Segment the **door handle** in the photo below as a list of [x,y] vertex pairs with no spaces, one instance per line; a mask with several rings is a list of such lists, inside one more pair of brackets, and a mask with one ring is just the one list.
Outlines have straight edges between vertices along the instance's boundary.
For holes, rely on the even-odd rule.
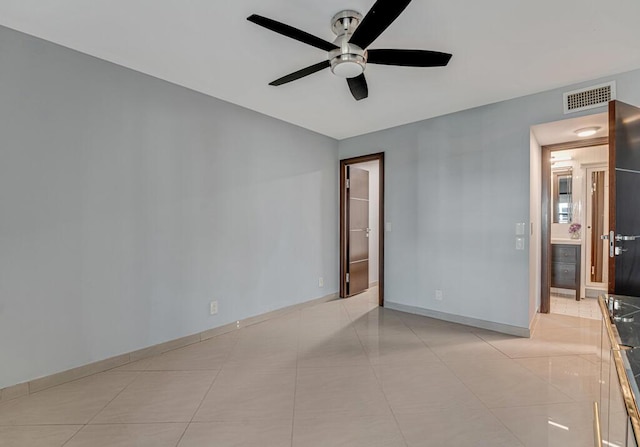
[[621,235],[619,234],[615,236],[615,240],[618,241],[634,241],[639,238],[640,238],[640,235]]
[[615,246],[615,242],[635,241],[636,239],[640,239],[640,235],[623,235],[619,234],[617,235],[612,231],[610,231],[609,235],[601,235],[601,239],[605,240],[609,240],[609,256],[612,258],[619,255],[628,250],[619,246]]
[[610,258],[614,258],[616,254],[615,246],[615,242],[614,231],[610,231],[608,235],[605,235],[601,236],[603,240],[604,239],[608,239],[609,241],[609,256]]

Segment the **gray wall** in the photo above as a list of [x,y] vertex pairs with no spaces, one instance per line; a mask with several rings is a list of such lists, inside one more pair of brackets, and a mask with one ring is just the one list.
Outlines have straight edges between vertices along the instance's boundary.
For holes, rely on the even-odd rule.
[[[341,158],[386,151],[386,221],[392,223],[392,231],[386,234],[386,301],[526,328],[530,313],[529,251],[515,251],[515,223],[530,221],[530,126],[562,119],[561,92],[603,81],[596,80],[341,141],[334,140],[58,46],[0,27],[0,388],[196,332],[337,291],[338,225],[337,159]],[[640,106],[640,70],[607,78],[617,80],[618,99]],[[219,301],[219,315],[209,317],[208,304],[213,298]],[[434,300],[434,289],[444,290],[444,301]],[[325,277],[325,288],[317,288],[319,275]]]
[[[336,292],[338,287],[338,186],[337,141],[46,42],[0,27],[0,388]],[[219,315],[209,316],[209,301],[219,301]],[[324,288],[317,287],[320,275],[326,280]]]
[[[528,329],[530,318],[530,301],[529,247],[524,251],[515,251],[515,223],[530,221],[530,126],[567,118],[562,112],[562,92],[611,80],[617,80],[618,100],[640,105],[640,70],[490,105],[341,141],[339,145],[340,159],[385,150],[386,186],[386,221],[392,223],[392,231],[386,234],[385,259],[385,298],[388,302]],[[435,300],[435,289],[443,290],[443,301]],[[580,114],[600,113],[606,109],[600,108]]]

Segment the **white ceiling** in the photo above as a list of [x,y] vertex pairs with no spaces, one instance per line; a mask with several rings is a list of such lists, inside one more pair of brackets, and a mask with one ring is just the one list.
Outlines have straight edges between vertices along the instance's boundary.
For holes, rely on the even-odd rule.
[[270,81],[327,58],[325,52],[266,30],[245,20],[253,12],[281,21],[331,41],[330,18],[341,9],[355,9],[366,14],[374,0],[89,0],[0,0],[0,20],[1,24],[298,125],[335,138],[340,139],[603,76],[640,68],[640,41],[637,32],[640,3],[636,0],[414,0],[396,21],[370,48],[425,48],[454,54],[448,67],[422,69],[369,65],[366,70],[370,98],[357,102],[352,98],[345,82],[326,70],[281,87],[267,86]]
[[575,130],[591,127],[596,127],[600,129],[595,134],[585,139],[590,139],[608,137],[608,112],[596,114],[536,125],[531,128],[539,145],[548,145],[576,141],[582,139],[576,135]]

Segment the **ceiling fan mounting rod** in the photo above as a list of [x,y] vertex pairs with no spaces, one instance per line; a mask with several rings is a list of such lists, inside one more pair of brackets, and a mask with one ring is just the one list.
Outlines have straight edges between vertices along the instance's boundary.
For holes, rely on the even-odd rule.
[[359,12],[352,10],[343,10],[334,15],[331,21],[332,31],[340,38],[344,36],[350,37],[353,33],[361,21],[363,17]]

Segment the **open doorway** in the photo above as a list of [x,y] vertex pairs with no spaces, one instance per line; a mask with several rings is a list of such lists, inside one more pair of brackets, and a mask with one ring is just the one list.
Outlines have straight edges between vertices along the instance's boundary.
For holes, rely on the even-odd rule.
[[369,291],[377,291],[379,305],[384,306],[384,233],[383,229],[384,209],[384,153],[379,153],[340,161],[340,297],[345,298]]
[[[599,318],[596,297],[607,290],[607,257],[605,251],[606,242],[600,237],[608,232],[608,192],[607,173],[608,151],[608,127],[607,114],[599,114],[535,126],[531,128],[540,154],[541,202],[540,225],[540,313],[552,312],[587,318]],[[594,134],[581,138],[576,132],[587,127],[594,128]],[[530,269],[538,268],[533,262]]]
[[589,140],[582,142],[575,142],[581,146],[570,149],[550,147],[551,169],[550,196],[548,200],[551,205],[550,222],[551,251],[550,258],[550,312],[592,319],[599,319],[600,313],[596,298],[607,290],[607,275],[608,253],[605,249],[607,242],[600,237],[608,232],[608,193],[607,172],[608,144],[601,144],[601,140]]

